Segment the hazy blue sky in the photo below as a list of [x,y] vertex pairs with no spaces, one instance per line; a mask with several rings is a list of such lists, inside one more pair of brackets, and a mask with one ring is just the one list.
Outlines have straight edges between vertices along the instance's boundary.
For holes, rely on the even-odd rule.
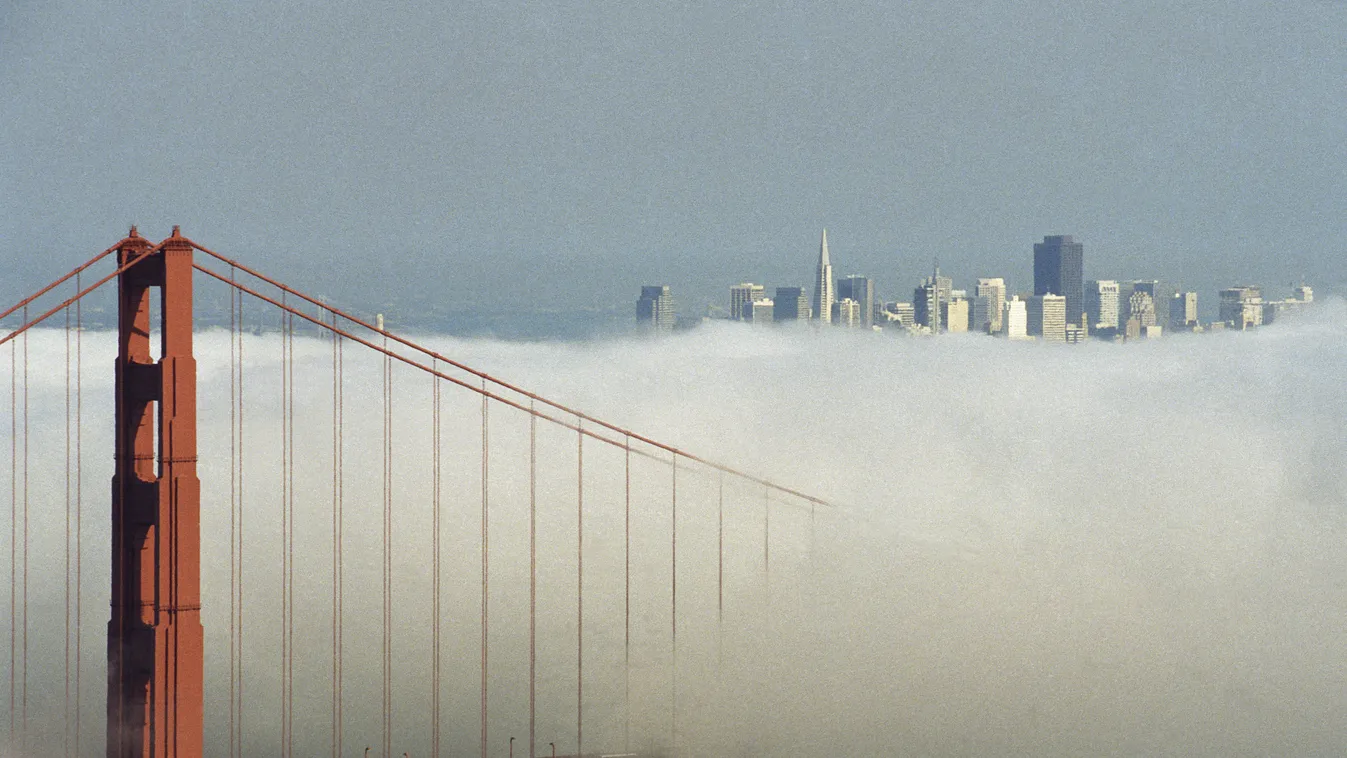
[[724,300],[727,285],[747,278],[773,286],[808,283],[821,227],[828,226],[837,273],[872,274],[885,296],[905,295],[937,256],[959,284],[979,275],[1005,275],[1016,289],[1030,287],[1030,247],[1042,234],[1073,233],[1086,244],[1086,277],[1165,277],[1199,290],[1209,306],[1214,288],[1248,280],[1276,288],[1302,276],[1328,290],[1347,281],[1347,3],[1310,0],[1229,3],[1211,0],[840,4],[797,0],[767,3],[361,3],[39,2],[4,0],[0,7],[0,256],[19,276],[2,278],[6,301],[116,240],[133,220],[156,239],[178,222],[190,236],[324,293],[366,302],[380,291],[432,292],[465,305],[515,298],[543,307],[633,302],[641,283],[668,282],[686,304]]

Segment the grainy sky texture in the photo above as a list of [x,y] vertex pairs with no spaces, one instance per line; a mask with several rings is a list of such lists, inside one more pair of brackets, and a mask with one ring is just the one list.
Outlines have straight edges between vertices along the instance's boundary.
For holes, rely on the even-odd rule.
[[1229,3],[1212,0],[839,4],[797,0],[768,3],[372,3],[4,2],[0,6],[0,252],[8,301],[117,239],[132,221],[156,239],[178,222],[191,237],[347,302],[427,295],[467,307],[523,299],[531,307],[630,306],[641,283],[671,283],[684,308],[725,300],[727,285],[747,278],[773,286],[807,284],[821,226],[828,226],[837,274],[869,273],[889,299],[906,294],[936,256],[961,286],[975,276],[1004,275],[1016,290],[1030,289],[1030,245],[1044,234],[1073,233],[1086,244],[1086,277],[1163,278],[1200,291],[1209,307],[1216,288],[1250,280],[1277,289],[1303,277],[1325,290],[1347,281],[1347,4],[1317,0]]

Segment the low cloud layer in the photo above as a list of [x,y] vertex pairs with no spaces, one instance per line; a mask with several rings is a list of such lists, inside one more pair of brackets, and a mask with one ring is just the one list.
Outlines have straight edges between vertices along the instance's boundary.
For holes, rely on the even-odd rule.
[[[577,692],[576,433],[539,424],[538,754],[575,752],[577,693],[583,695],[585,751],[635,750],[702,755],[1190,755],[1339,755],[1347,744],[1347,685],[1343,537],[1347,532],[1344,424],[1347,308],[1330,301],[1302,320],[1243,334],[1171,337],[1154,343],[1068,347],[965,337],[900,341],[869,334],[709,328],[663,340],[527,344],[426,338],[441,351],[598,416],[836,503],[816,510],[773,496],[766,515],[761,487],[724,482],[724,616],[719,624],[718,478],[687,464],[678,473],[678,648],[674,666],[670,591],[672,475],[667,464],[633,457],[631,640],[625,645],[624,453],[591,440],[584,444],[584,686]],[[331,714],[331,352],[329,343],[305,336],[297,344],[295,753],[326,754]],[[345,747],[348,755],[380,742],[382,460],[379,363],[348,348],[345,461]],[[272,753],[278,736],[280,452],[278,338],[248,337],[245,473],[245,740],[250,754]],[[64,596],[64,335],[46,331],[30,339],[30,754],[62,736]],[[394,370],[394,752],[429,754],[431,608],[430,380]],[[458,754],[477,750],[480,671],[481,402],[461,389],[444,392],[442,532],[442,746]],[[496,403],[490,408],[490,752],[503,755],[512,735],[522,756],[528,725],[528,420]],[[199,336],[209,738],[215,754],[228,754],[229,340],[218,331]],[[106,602],[106,488],[110,470],[110,338],[85,336],[84,752],[99,753]],[[0,508],[0,546],[9,554],[9,507]],[[0,465],[0,494],[10,493],[10,468]],[[0,426],[0,450],[10,449],[8,416]],[[9,355],[0,355],[0,386],[7,383]],[[8,685],[8,656],[0,656],[0,683]]]

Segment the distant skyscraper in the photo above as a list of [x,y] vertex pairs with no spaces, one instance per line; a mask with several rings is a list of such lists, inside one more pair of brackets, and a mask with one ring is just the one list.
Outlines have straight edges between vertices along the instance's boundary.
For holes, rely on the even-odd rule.
[[764,286],[746,282],[730,287],[730,319],[735,320],[745,320],[745,308],[756,300],[762,299],[764,295]]
[[904,302],[895,302],[887,305],[884,311],[897,320],[898,324],[905,328],[910,328],[916,325],[915,314],[915,309],[912,303]]
[[862,326],[860,304],[851,298],[842,298],[833,304],[833,314],[832,323],[837,326],[850,327]]
[[979,278],[975,288],[974,315],[970,328],[993,334],[1000,332],[1006,294],[1006,286],[1003,278]]
[[744,306],[742,320],[756,324],[763,324],[772,322],[774,319],[774,300],[766,298],[761,298]]
[[868,328],[873,322],[875,306],[873,281],[869,277],[852,275],[837,281],[837,300],[850,298],[858,303],[861,315],[861,323]]
[[1064,342],[1066,338],[1066,301],[1064,296],[1052,294],[1034,295],[1026,301],[1027,329],[1029,335],[1037,336],[1046,341],[1055,341]]
[[1132,283],[1132,293],[1142,292],[1150,296],[1150,302],[1154,315],[1153,325],[1163,327],[1168,326],[1170,319],[1170,313],[1169,308],[1177,289],[1174,285],[1165,284],[1157,280],[1138,280]]
[[913,307],[916,323],[929,328],[933,334],[938,333],[942,326],[940,319],[940,303],[950,301],[952,291],[952,278],[940,276],[938,265],[936,266],[932,276],[925,279],[914,291]]
[[1085,312],[1092,329],[1117,329],[1119,324],[1119,283],[1114,280],[1090,280],[1085,289]]
[[1026,303],[1016,296],[1005,302],[1003,313],[1002,324],[1003,328],[1001,334],[1011,340],[1022,340],[1027,339],[1027,316]]
[[1262,325],[1263,317],[1263,304],[1261,288],[1256,286],[1243,286],[1225,289],[1220,292],[1220,302],[1219,319],[1234,329],[1245,329]]
[[1197,292],[1182,292],[1174,295],[1170,308],[1170,328],[1174,330],[1192,329],[1198,322],[1197,307]]
[[1071,236],[1045,236],[1043,243],[1034,243],[1034,295],[1054,294],[1064,296],[1068,320],[1078,322],[1081,314],[1085,312],[1083,289],[1083,244],[1075,242]]
[[941,302],[940,306],[941,322],[945,331],[953,333],[965,332],[969,330],[970,301],[961,297],[955,297],[947,301]]
[[774,321],[803,321],[810,319],[810,308],[808,298],[803,288],[795,287],[777,287],[774,299]]
[[816,272],[812,304],[814,317],[825,323],[831,320],[832,306],[836,300],[833,277],[827,242],[826,229],[822,233],[818,267]]
[[636,308],[636,316],[638,324],[643,327],[661,331],[672,330],[675,322],[674,305],[669,286],[663,285],[655,286],[643,286]]

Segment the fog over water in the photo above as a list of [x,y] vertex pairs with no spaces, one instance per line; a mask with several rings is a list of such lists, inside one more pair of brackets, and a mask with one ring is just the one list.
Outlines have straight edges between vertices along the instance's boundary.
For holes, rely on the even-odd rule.
[[[1347,747],[1347,507],[1346,304],[1331,299],[1299,319],[1253,332],[1171,337],[1148,343],[1057,346],[962,336],[908,340],[834,330],[796,332],[715,325],[665,339],[533,344],[423,337],[441,352],[613,422],[836,503],[816,510],[773,496],[765,524],[762,488],[725,480],[724,619],[717,627],[717,478],[682,462],[678,471],[677,668],[671,666],[669,465],[633,456],[630,678],[624,665],[624,452],[591,440],[584,444],[584,750],[668,752],[675,740],[682,755],[1340,755]],[[331,344],[307,335],[297,339],[295,755],[328,754],[331,716]],[[64,334],[45,330],[30,337],[29,755],[59,754],[64,693]],[[280,340],[276,335],[248,336],[245,408],[245,755],[276,753],[280,655]],[[381,461],[380,362],[347,345],[345,410],[345,754],[381,743]],[[394,753],[429,754],[432,533],[429,380],[400,367],[394,371]],[[481,400],[458,388],[444,389],[442,748],[457,755],[478,751],[481,467]],[[490,406],[490,754],[505,755],[511,735],[521,756],[528,727],[528,422],[521,412]],[[576,432],[538,425],[538,755],[576,750]],[[230,344],[226,331],[198,334],[209,755],[229,754]],[[112,338],[84,335],[83,753],[101,752]],[[0,566],[10,553],[10,467],[0,465]],[[9,403],[0,408],[0,450],[11,449]],[[9,396],[10,352],[0,349],[0,397]],[[9,656],[0,654],[0,697],[8,697]]]

